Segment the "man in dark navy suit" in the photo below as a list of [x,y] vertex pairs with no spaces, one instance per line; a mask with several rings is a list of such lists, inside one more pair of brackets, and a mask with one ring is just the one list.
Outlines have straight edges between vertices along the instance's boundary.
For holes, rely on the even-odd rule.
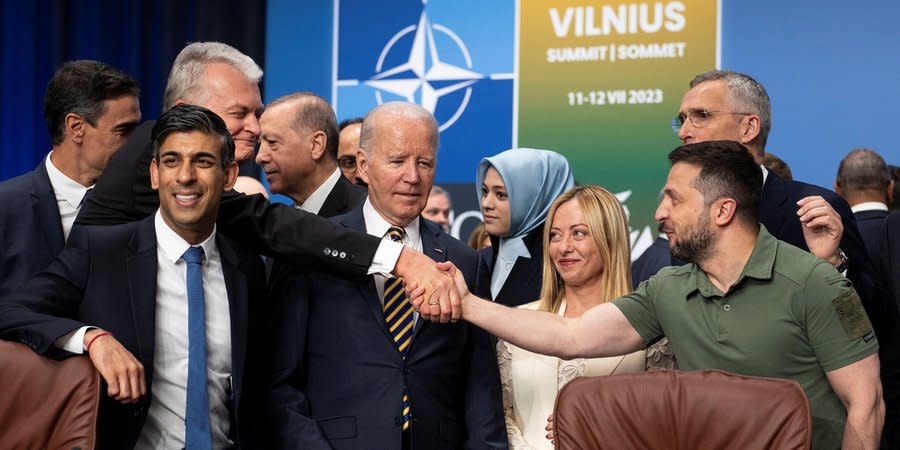
[[150,185],[159,192],[159,211],[142,221],[118,225],[77,227],[67,247],[47,269],[0,301],[0,338],[22,342],[44,355],[57,358],[86,352],[107,386],[101,400],[97,430],[99,449],[152,448],[258,448],[254,440],[266,385],[260,369],[265,363],[260,343],[267,305],[261,295],[266,287],[261,259],[215,231],[221,193],[232,186],[237,176],[233,142],[221,118],[201,107],[180,106],[171,109],[156,122],[152,132],[153,158],[150,168]]
[[[269,402],[278,448],[402,449],[507,448],[507,442],[496,357],[490,337],[481,330],[461,322],[442,325],[419,319],[403,291],[403,279],[374,275],[361,282],[351,282],[320,272],[276,279],[275,335],[277,344]],[[359,173],[369,188],[367,200],[360,206],[334,220],[345,227],[418,249],[436,261],[452,261],[463,271],[470,286],[474,284],[476,256],[473,250],[441,231],[438,225],[420,217],[434,180],[438,143],[438,126],[431,114],[413,103],[387,103],[370,112],[362,126]],[[437,308],[436,301],[425,308]]]
[[888,206],[892,198],[893,184],[888,167],[881,155],[871,149],[861,148],[849,152],[840,163],[834,185],[835,191],[847,200],[856,219],[858,229],[866,245],[870,256],[877,261],[883,250],[886,217],[889,215]]
[[98,61],[81,60],[64,63],[49,82],[45,97],[44,114],[52,144],[51,152],[34,170],[0,184],[0,247],[0,296],[14,288],[48,265],[63,248],[86,193],[95,183],[111,157],[126,141],[141,120],[138,83],[126,73]]

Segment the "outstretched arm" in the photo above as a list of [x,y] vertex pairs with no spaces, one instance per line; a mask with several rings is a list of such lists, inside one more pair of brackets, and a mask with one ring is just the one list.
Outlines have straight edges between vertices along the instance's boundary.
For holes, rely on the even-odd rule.
[[[642,338],[619,309],[611,303],[605,303],[592,308],[578,318],[566,318],[550,313],[512,308],[476,297],[468,292],[464,281],[458,270],[450,269],[454,274],[461,301],[463,318],[503,340],[532,352],[568,359],[579,357],[600,357],[627,354],[646,346]],[[416,298],[413,305],[423,318],[434,320],[433,316],[423,309],[423,298]]]

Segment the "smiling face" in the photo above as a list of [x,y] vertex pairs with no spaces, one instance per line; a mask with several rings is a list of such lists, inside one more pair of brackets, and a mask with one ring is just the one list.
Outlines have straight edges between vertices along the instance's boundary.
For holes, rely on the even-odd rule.
[[424,209],[434,181],[437,149],[433,147],[434,138],[428,121],[383,113],[366,120],[376,120],[373,138],[367,148],[358,155],[358,174],[368,185],[368,194],[371,204],[385,220],[396,226],[405,226],[414,220]]
[[222,140],[216,136],[196,131],[187,133],[175,132],[168,135],[160,144],[159,161],[154,161],[150,164],[151,186],[158,191],[160,199],[160,212],[163,219],[169,227],[188,242],[194,244],[201,242],[212,232],[217,216],[220,199],[223,191],[232,187],[237,176],[237,165],[234,161],[224,169],[222,165]]
[[577,200],[573,199],[560,205],[553,218],[549,235],[549,255],[557,272],[567,286],[573,287],[582,286],[595,282],[602,276],[604,269],[600,253],[587,221]]
[[680,162],[673,165],[669,173],[660,203],[654,216],[660,224],[660,230],[668,236],[670,250],[674,256],[686,261],[699,264],[709,257],[717,238],[712,228],[710,206],[706,204],[702,193],[694,187],[694,182],[701,172],[701,167]]
[[505,185],[498,171],[493,167],[489,167],[486,172],[483,183],[481,187],[481,209],[486,229],[488,234],[499,237],[506,237],[509,233],[511,225],[511,217],[508,193]]
[[235,143],[235,159],[239,162],[249,159],[255,150],[260,133],[260,127],[259,118],[263,110],[263,106],[258,85],[244,76],[240,71],[225,63],[211,63],[206,66],[204,78],[200,84],[205,95],[205,100],[196,104],[211,110],[223,119]]

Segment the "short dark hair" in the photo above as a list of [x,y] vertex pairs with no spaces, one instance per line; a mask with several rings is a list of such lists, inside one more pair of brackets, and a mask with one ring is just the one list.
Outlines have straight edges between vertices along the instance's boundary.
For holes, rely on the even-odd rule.
[[350,125],[357,124],[362,124],[362,123],[364,119],[361,117],[356,117],[352,118],[346,119],[340,122],[338,126],[339,131],[341,131],[345,128]]
[[737,204],[735,216],[742,217],[747,224],[758,225],[758,205],[763,182],[761,169],[744,146],[734,141],[708,141],[680,146],[667,155],[672,165],[680,162],[700,167],[701,171],[692,186],[702,193],[707,206],[719,198],[727,197],[735,200]]
[[218,115],[203,107],[194,105],[180,104],[171,108],[159,117],[151,132],[151,138],[153,159],[159,164],[161,143],[172,133],[188,133],[197,131],[206,134],[219,137],[222,142],[221,151],[221,164],[224,169],[234,161],[235,145],[225,123]]
[[291,123],[295,131],[303,129],[313,132],[318,131],[324,132],[326,136],[326,143],[325,154],[329,155],[333,160],[337,160],[339,133],[335,112],[329,103],[319,96],[311,92],[300,92],[283,96],[270,103],[269,107],[285,103],[295,103],[297,107]]
[[49,82],[45,93],[44,106],[44,115],[52,145],[59,145],[63,140],[66,114],[74,113],[80,116],[92,126],[96,126],[97,121],[106,111],[105,101],[128,95],[137,97],[141,94],[138,82],[128,74],[116,68],[101,62],[90,60],[68,61],[58,68]]
[[836,177],[836,184],[843,190],[851,191],[872,190],[886,193],[891,179],[891,175],[887,165],[881,155],[869,148],[858,148],[848,153],[840,162]]

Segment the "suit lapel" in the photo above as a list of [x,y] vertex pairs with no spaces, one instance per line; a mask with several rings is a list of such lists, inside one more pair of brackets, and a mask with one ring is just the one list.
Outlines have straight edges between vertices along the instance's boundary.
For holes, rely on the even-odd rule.
[[[437,225],[420,217],[419,223],[423,249],[424,254],[436,262],[443,262],[447,260],[447,253],[446,245],[440,234],[440,230]],[[411,347],[415,345],[416,338],[423,328],[427,327],[430,321],[419,318],[414,328],[413,339]]]
[[344,184],[344,181],[348,183],[341,174],[338,181],[332,189],[323,204],[320,210],[319,215],[323,217],[330,217],[338,215],[346,211],[347,207],[346,201],[347,195],[347,188]]
[[[385,336],[393,342],[387,327],[384,317],[383,306],[378,296],[373,276],[369,276],[364,283],[358,283],[357,286],[361,296],[371,310],[376,321],[380,323],[385,334]],[[341,217],[340,223],[351,229],[364,233],[366,232],[365,223],[361,207],[357,207],[346,215]]]
[[232,391],[235,396],[235,405],[239,400],[236,396],[240,393],[236,387],[242,386],[246,356],[248,335],[248,295],[247,280],[245,272],[241,270],[241,261],[230,242],[222,234],[217,234],[217,245],[221,257],[222,267],[229,307],[231,331],[232,365]]
[[787,182],[769,170],[767,178],[763,186],[759,203],[759,220],[773,236],[779,236],[783,234],[781,230],[790,214],[783,209],[787,207],[788,197]]
[[144,362],[148,380],[152,379],[152,372],[155,343],[155,323],[157,279],[157,245],[153,215],[142,221],[129,243],[129,255],[126,261],[129,293],[138,347],[140,351],[139,359]]
[[47,160],[43,160],[36,168],[34,172],[32,191],[31,190],[33,212],[43,233],[44,238],[51,257],[55,256],[61,252],[65,243],[57,201],[45,165]]

